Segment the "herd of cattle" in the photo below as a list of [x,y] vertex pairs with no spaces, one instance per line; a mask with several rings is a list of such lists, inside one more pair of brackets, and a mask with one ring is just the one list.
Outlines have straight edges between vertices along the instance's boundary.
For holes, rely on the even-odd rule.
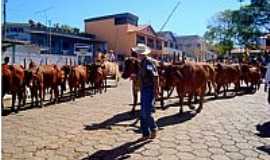
[[[120,76],[118,65],[109,61],[105,61],[105,62],[88,65],[66,65],[59,67],[56,65],[48,64],[50,65],[37,65],[33,62],[30,62],[29,67],[27,68],[21,65],[2,65],[2,111],[4,107],[3,98],[6,94],[12,94],[12,105],[11,110],[17,112],[21,106],[26,104],[27,94],[27,87],[31,94],[31,107],[33,105],[42,107],[45,99],[45,94],[48,90],[50,94],[50,102],[57,103],[67,89],[67,85],[70,90],[70,98],[74,100],[76,96],[84,96],[86,89],[86,84],[89,84],[92,92],[96,93],[99,92],[101,93],[104,88],[106,92],[107,80],[107,76],[113,76],[116,80],[116,84],[118,83]],[[18,98],[18,103],[17,107],[15,107],[16,98]]]
[[[225,97],[229,89],[230,85],[234,83],[234,92],[236,96],[240,91],[240,85],[245,83],[246,87],[251,88],[255,91],[259,89],[262,79],[266,71],[265,67],[257,64],[256,65],[242,64],[224,64],[222,63],[212,64],[200,62],[199,63],[191,62],[169,63],[166,64],[155,61],[159,72],[159,82],[160,94],[161,106],[164,107],[164,102],[163,91],[167,91],[171,93],[171,92],[175,87],[179,98],[180,109],[180,113],[184,112],[183,111],[183,102],[185,97],[188,97],[188,104],[191,109],[195,109],[191,100],[195,99],[195,103],[197,101],[197,97],[199,97],[199,106],[196,112],[200,112],[203,106],[204,99],[205,95],[210,94],[214,95],[216,99],[221,92],[221,88]],[[125,62],[125,67],[124,71],[122,75],[123,78],[128,78],[138,74],[140,65],[140,62],[135,58],[128,58]],[[137,103],[137,98],[140,86],[140,80],[133,77],[133,107],[132,111],[134,111]],[[208,90],[208,93],[205,92]]]
[[[31,62],[27,68],[20,65],[2,65],[2,109],[4,108],[3,97],[7,94],[12,94],[12,110],[16,112],[26,103],[26,91],[28,87],[31,94],[31,105],[39,106],[42,107],[46,91],[49,91],[50,95],[50,102],[57,103],[69,86],[70,93],[70,98],[74,100],[76,96],[85,96],[86,84],[89,84],[92,92],[94,93],[106,91],[107,81],[107,77],[113,77],[116,81],[116,86],[120,76],[119,68],[117,64],[109,61],[102,61],[102,62],[89,65],[66,65],[59,67],[56,65],[36,65],[35,63]],[[254,88],[254,90],[259,89],[260,84],[265,71],[264,67],[259,65],[237,64],[224,64],[220,63],[216,64],[188,62],[174,63],[163,63],[156,61],[159,73],[159,83],[160,93],[159,95],[163,106],[164,102],[163,91],[171,91],[175,88],[179,97],[180,107],[180,112],[183,111],[183,105],[184,97],[188,97],[189,108],[194,109],[192,102],[194,98],[196,102],[199,96],[199,107],[197,111],[202,110],[205,95],[211,93],[217,97],[219,96],[222,87],[225,96],[231,84],[234,84],[234,91],[236,95],[240,90],[240,85],[244,82],[246,86]],[[140,66],[140,61],[135,58],[126,58],[124,68],[122,75],[123,79],[131,78],[133,82],[133,107],[132,111],[134,111],[137,103],[137,98],[140,87],[140,81],[138,78],[134,78],[133,75],[138,75]],[[15,101],[18,96],[18,104],[15,108]]]

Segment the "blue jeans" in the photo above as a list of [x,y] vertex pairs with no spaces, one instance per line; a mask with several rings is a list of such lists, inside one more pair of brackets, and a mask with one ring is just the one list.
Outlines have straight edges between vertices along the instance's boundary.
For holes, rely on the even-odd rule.
[[157,128],[157,126],[154,120],[154,119],[151,114],[152,114],[152,111],[154,111],[155,96],[154,93],[154,87],[150,86],[151,87],[142,87],[141,90],[141,104],[140,119],[141,129],[143,136],[149,136],[150,134],[150,132],[155,131]]

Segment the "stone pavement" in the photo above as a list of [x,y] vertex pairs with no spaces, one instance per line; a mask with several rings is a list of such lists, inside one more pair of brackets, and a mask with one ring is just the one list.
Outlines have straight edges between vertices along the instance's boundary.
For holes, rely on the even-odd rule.
[[261,146],[270,145],[270,138],[264,137],[256,129],[256,125],[265,123],[270,121],[270,106],[266,104],[266,100],[265,95],[262,90],[253,95],[246,95],[227,99],[223,99],[212,101],[208,101],[205,105],[201,113],[197,114],[185,107],[183,115],[178,115],[178,107],[171,107],[163,111],[158,109],[155,114],[155,118],[160,128],[157,140],[141,142],[137,141],[141,136],[139,133],[139,123],[132,125],[137,119],[129,115],[131,99],[130,82],[122,80],[118,88],[109,89],[107,93],[90,97],[79,98],[74,102],[71,101],[42,108],[29,109],[18,113],[2,117],[2,155],[3,159],[34,159],[41,160],[46,159],[50,160],[89,159],[132,159],[175,160],[179,159],[188,160],[194,159],[199,160],[209,159],[216,160],[233,160],[240,159],[251,160],[255,159],[270,160],[270,155],[260,149]]

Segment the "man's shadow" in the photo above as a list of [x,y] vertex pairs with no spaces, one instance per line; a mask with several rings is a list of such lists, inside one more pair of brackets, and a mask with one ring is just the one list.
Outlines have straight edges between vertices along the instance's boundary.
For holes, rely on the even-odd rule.
[[[165,127],[175,125],[186,122],[186,121],[190,120],[194,117],[195,117],[197,113],[196,112],[188,111],[187,112],[183,112],[182,114],[177,113],[172,115],[170,115],[163,117],[159,118],[156,122],[157,126],[159,130],[163,130],[164,128]],[[134,129],[130,129],[136,133],[141,134],[141,132],[140,128],[136,128]]]
[[93,124],[87,125],[84,126],[84,129],[87,130],[91,131],[91,130],[108,129],[113,129],[110,127],[115,126],[131,126],[132,124],[131,125],[125,124],[118,124],[121,122],[128,121],[136,119],[139,119],[139,111],[135,111],[134,115],[133,113],[132,115],[131,112],[126,112],[120,113],[100,123]]
[[128,142],[117,147],[109,150],[100,150],[89,156],[81,159],[84,160],[118,160],[122,159],[121,160],[130,158],[130,154],[134,152],[145,145],[151,142],[151,140],[143,141],[142,142],[139,138],[138,140],[130,142]]
[[188,111],[187,112],[183,112],[182,114],[177,113],[172,115],[166,116],[158,119],[157,122],[158,127],[161,129],[167,126],[170,126],[186,122],[186,121],[190,120],[194,117],[195,117],[197,113],[196,112]]
[[270,121],[268,122],[264,122],[266,123],[256,125],[256,128],[259,133],[256,134],[256,135],[261,137],[264,138],[269,138],[270,136]]
[[[268,122],[264,122],[266,123],[256,125],[256,128],[259,133],[255,134],[258,136],[264,138],[269,138],[270,136],[270,121]],[[257,149],[262,151],[265,152],[270,155],[270,143],[269,145],[257,147]]]

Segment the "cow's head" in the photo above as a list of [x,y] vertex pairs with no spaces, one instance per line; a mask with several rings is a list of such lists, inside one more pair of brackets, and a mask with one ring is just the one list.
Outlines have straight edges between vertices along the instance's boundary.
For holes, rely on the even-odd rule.
[[129,58],[125,59],[124,66],[124,70],[122,76],[122,78],[126,79],[130,77],[133,74],[138,74],[140,65],[140,63],[138,59],[131,57],[133,58]]

